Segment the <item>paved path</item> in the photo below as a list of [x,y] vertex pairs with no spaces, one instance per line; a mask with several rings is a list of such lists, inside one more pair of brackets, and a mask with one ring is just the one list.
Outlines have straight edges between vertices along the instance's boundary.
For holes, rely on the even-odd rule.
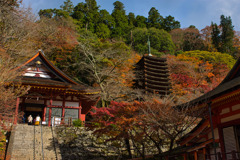
[[44,160],[56,160],[61,160],[61,156],[59,148],[54,141],[55,133],[53,137],[53,132],[52,133],[51,127],[43,126],[42,129],[42,136],[43,142],[42,144],[41,135],[41,128],[40,126],[36,126],[23,124],[19,124],[15,126],[14,127],[14,128],[11,135],[9,143],[8,151],[8,155],[11,156],[11,160]]

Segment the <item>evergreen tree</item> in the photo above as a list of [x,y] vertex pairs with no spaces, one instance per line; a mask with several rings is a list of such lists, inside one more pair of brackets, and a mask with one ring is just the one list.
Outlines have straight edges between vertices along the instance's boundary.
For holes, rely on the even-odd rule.
[[134,26],[136,20],[135,15],[134,13],[130,12],[128,15],[128,22],[129,26]]
[[139,14],[136,18],[135,25],[137,27],[143,28],[147,27],[147,18],[143,17],[145,16],[139,16]]
[[97,21],[99,17],[99,13],[98,11],[99,7],[97,5],[96,0],[85,0],[86,2],[86,6],[87,10],[85,20],[86,18],[86,29],[88,29],[94,33],[95,31],[95,27],[97,23]]
[[211,26],[212,28],[211,37],[212,39],[212,43],[217,50],[220,51],[220,45],[221,41],[220,36],[220,31],[217,24],[212,22]]
[[111,29],[115,26],[115,23],[113,18],[109,13],[107,10],[103,9],[104,10],[100,10],[99,14],[100,12],[100,15],[99,22],[102,23],[106,24],[110,30]]
[[72,17],[73,17],[75,22],[80,29],[83,28],[85,28],[86,24],[85,26],[85,19],[86,9],[87,11],[85,3],[81,2],[82,3],[79,3],[74,7]]
[[162,28],[161,24],[163,23],[163,18],[155,7],[152,7],[148,13],[148,28],[154,27],[158,29],[161,29]]
[[128,19],[125,13],[124,6],[122,2],[118,1],[117,1],[113,3],[114,7],[114,9],[112,13],[112,17],[113,17],[115,22],[115,26],[113,27],[112,36],[113,37],[123,37],[128,26]]
[[89,30],[94,33],[95,31],[96,25],[98,21],[99,15],[99,11],[98,13],[99,7],[100,6],[97,6],[96,0],[85,0],[86,3],[80,2],[75,8],[74,6],[74,11],[72,15],[72,17],[78,21],[77,24],[78,24],[82,27],[83,25],[85,29],[88,30]]
[[228,53],[232,55],[233,55],[235,50],[233,46],[234,30],[233,31],[234,26],[232,25],[232,21],[230,16],[228,17],[223,16],[225,15],[221,15],[220,20],[220,26],[218,27],[216,23],[214,25],[212,22],[212,43],[218,51],[224,53]]
[[96,25],[96,33],[99,38],[109,38],[111,33],[111,30],[110,30],[114,25],[114,21],[112,17],[107,10],[103,9],[105,10],[100,10],[99,15],[99,20],[97,24]]
[[163,19],[162,28],[167,31],[169,32],[174,29],[180,28],[180,22],[179,21],[175,21],[174,17],[173,17],[169,15],[168,17],[167,15],[167,17]]
[[73,4],[71,0],[67,0],[63,2],[65,3],[59,7],[64,11],[68,12],[70,16],[72,14],[74,6],[73,8]]
[[230,16],[228,17],[223,16],[225,15],[221,15],[220,19],[221,19],[220,25],[222,33],[221,31],[221,41],[222,43],[221,48],[221,52],[229,53],[233,53],[233,44],[234,32],[231,18]]

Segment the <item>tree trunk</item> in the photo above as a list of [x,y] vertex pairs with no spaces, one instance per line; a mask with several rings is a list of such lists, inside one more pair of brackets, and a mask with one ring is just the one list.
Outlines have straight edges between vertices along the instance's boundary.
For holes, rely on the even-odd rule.
[[132,157],[131,148],[129,141],[129,139],[127,138],[125,138],[125,142],[127,149],[127,150],[129,154],[129,159],[133,158]]

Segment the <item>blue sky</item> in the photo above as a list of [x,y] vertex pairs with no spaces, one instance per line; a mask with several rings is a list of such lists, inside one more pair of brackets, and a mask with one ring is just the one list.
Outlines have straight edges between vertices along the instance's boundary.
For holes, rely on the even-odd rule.
[[[136,15],[141,15],[147,17],[149,11],[151,7],[155,7],[163,17],[170,15],[172,16],[181,23],[181,28],[185,28],[191,25],[195,25],[199,30],[203,29],[205,26],[210,25],[212,21],[218,24],[220,23],[220,15],[231,16],[234,27],[234,29],[240,31],[240,0],[118,0],[123,3],[125,7],[126,13],[132,12]],[[30,6],[33,10],[33,12],[37,14],[40,9],[57,8],[61,6],[65,0],[23,0],[23,5],[26,7]],[[100,5],[100,9],[105,9],[111,13],[113,9],[113,3],[117,0],[96,0],[98,5]],[[72,0],[74,6],[81,2],[85,2],[85,0]]]

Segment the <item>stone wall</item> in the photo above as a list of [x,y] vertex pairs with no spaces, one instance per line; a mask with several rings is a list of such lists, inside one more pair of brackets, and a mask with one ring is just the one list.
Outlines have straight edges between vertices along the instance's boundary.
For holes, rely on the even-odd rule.
[[108,142],[102,137],[97,137],[92,134],[92,131],[87,131],[85,128],[81,127],[58,127],[54,130],[56,131],[57,139],[60,149],[62,155],[62,159],[74,160],[78,159],[80,160],[101,159],[105,160],[108,159],[112,159],[121,158],[122,153],[122,149],[124,149],[124,145],[119,142],[114,143],[110,142]]
[[[93,131],[89,131],[82,127],[76,128],[78,127],[56,127],[55,131],[56,131],[57,142],[58,142],[60,149],[62,157],[62,159],[73,160],[79,159],[80,160],[91,160],[95,159],[99,160],[118,159],[127,159],[128,153],[126,147],[124,143],[119,141],[106,141],[107,137],[97,137],[94,133],[93,135]],[[146,154],[151,155],[153,155],[157,153],[157,152],[156,148],[148,147],[146,145]],[[130,140],[131,150],[132,148],[132,154],[136,157],[140,157],[133,145]]]

